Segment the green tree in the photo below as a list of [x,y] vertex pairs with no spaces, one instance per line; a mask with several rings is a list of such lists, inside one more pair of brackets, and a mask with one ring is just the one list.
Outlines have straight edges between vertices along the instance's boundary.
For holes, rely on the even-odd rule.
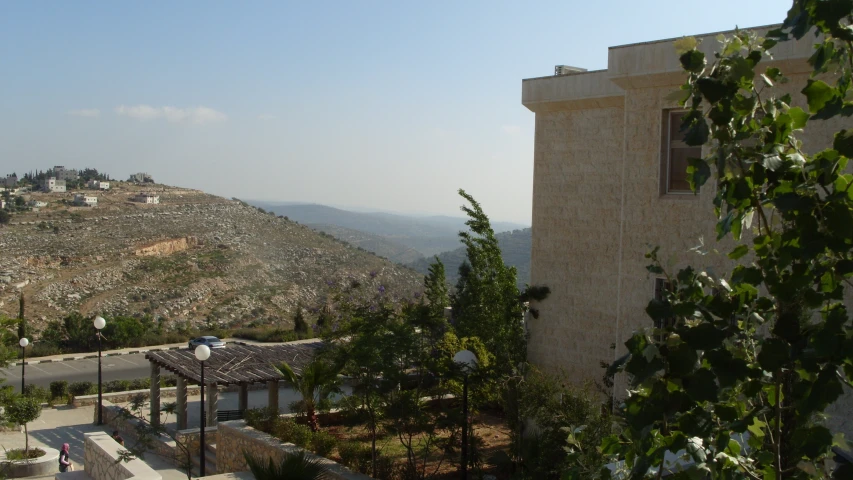
[[442,317],[444,314],[444,310],[450,303],[444,265],[437,255],[434,262],[430,265],[428,275],[426,275],[424,280],[425,296],[429,302],[430,314],[435,317]]
[[329,399],[332,394],[340,392],[340,381],[338,375],[341,370],[333,364],[321,358],[316,358],[307,364],[298,375],[285,361],[275,367],[284,377],[285,381],[294,387],[300,394],[302,399],[295,404],[297,410],[306,415],[309,427],[315,432],[319,430],[319,424],[316,414],[317,410],[327,410],[331,407]]
[[39,418],[41,411],[41,405],[38,400],[20,395],[15,395],[5,407],[5,414],[7,419],[15,424],[23,426],[25,435],[25,458],[28,458],[29,446],[29,441],[27,423],[31,422]]
[[11,220],[11,215],[5,210],[0,210],[0,224],[8,224]]
[[294,318],[294,332],[301,335],[303,334],[307,334],[309,326],[308,325],[304,318],[303,310],[301,305],[297,305],[297,309]]
[[466,248],[467,260],[459,269],[459,280],[451,300],[454,327],[460,337],[479,337],[496,359],[495,365],[506,373],[526,359],[526,336],[523,323],[523,307],[519,299],[520,293],[516,284],[516,269],[504,264],[499,246],[488,218],[474,198],[460,188],[459,193],[470,205],[461,208],[470,217],[466,223],[470,230],[458,233]]
[[27,323],[25,317],[25,301],[23,292],[21,292],[19,300],[19,312],[18,319],[19,323],[18,328],[18,337],[19,339],[27,337],[28,333],[28,328]]
[[[853,155],[853,129],[838,130],[832,142],[813,154],[805,153],[799,136],[815,122],[852,115],[853,35],[850,28],[851,2],[844,0],[795,0],[782,27],[762,38],[742,30],[723,42],[720,52],[709,62],[693,40],[681,40],[680,61],[689,78],[682,88],[687,113],[682,127],[689,145],[709,145],[710,155],[689,160],[688,176],[695,191],[713,177],[718,239],[730,236],[736,245],[727,256],[738,263],[726,278],[687,267],[675,273],[664,270],[656,249],[648,254],[652,274],[666,276],[671,288],[663,300],[651,300],[645,312],[665,328],[636,332],[626,343],[629,352],[611,367],[630,375],[629,395],[624,404],[625,429],[621,435],[602,442],[603,452],[623,457],[632,479],[660,478],[666,469],[680,470],[663,462],[667,452],[681,452],[694,463],[668,478],[807,479],[829,477],[833,436],[820,420],[826,407],[838,399],[853,377],[853,330],[849,313],[842,300],[853,271],[853,178],[846,166]],[[774,88],[787,80],[778,67],[758,68],[778,43],[812,34],[819,33],[810,62],[813,72],[801,94],[806,109],[795,106],[795,98]],[[836,478],[853,478],[853,471],[847,465],[835,473]],[[742,235],[749,230],[753,234],[748,242]]]

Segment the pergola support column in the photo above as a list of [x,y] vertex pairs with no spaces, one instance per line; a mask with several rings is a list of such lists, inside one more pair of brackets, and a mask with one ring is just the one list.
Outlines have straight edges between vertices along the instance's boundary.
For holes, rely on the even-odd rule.
[[187,390],[187,382],[184,377],[178,376],[177,378],[176,393],[176,398],[177,430],[184,430],[188,428],[187,407],[187,399],[188,395]]
[[245,412],[248,408],[248,384],[244,382],[245,383],[240,383],[239,387],[238,408],[241,412]]
[[270,380],[267,382],[268,394],[268,408],[277,414],[279,413],[279,380]]
[[150,421],[151,425],[156,427],[160,425],[160,410],[161,406],[160,387],[160,366],[152,362],[150,365]]
[[206,397],[207,417],[206,426],[217,426],[217,412],[218,390],[216,384],[208,384],[206,387]]

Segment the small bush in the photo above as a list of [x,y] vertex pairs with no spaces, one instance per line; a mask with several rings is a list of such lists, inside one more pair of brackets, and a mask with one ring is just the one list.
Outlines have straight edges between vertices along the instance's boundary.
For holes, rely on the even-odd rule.
[[51,382],[49,387],[50,391],[50,396],[51,400],[64,398],[69,395],[69,387],[68,382],[64,380]]
[[[177,377],[173,375],[163,375],[165,376],[161,376],[161,380],[160,383],[161,387],[175,387],[177,384]],[[150,379],[149,382],[150,384]]]
[[7,451],[6,456],[7,460],[18,460],[33,459],[41,457],[45,455],[45,451],[41,449],[37,448],[30,448],[26,454],[23,448],[13,449]]
[[328,457],[337,445],[337,439],[332,435],[327,432],[320,431],[313,433],[310,443],[310,449],[319,456]]
[[36,400],[41,403],[46,402],[50,399],[50,394],[48,390],[43,387],[38,386],[33,384],[27,384],[24,388],[23,394],[27,397],[32,398]]
[[131,390],[130,385],[130,381],[124,380],[114,380],[103,383],[103,392],[105,393],[122,392],[126,391]]
[[36,343],[33,343],[31,348],[27,352],[28,357],[38,357],[56,355],[63,353],[62,349],[57,345],[53,343],[49,342],[40,342]]
[[245,412],[244,419],[248,425],[263,432],[271,434],[278,418],[277,411],[267,408],[258,408],[256,409],[250,409]]
[[151,385],[150,377],[144,377],[142,378],[135,379],[131,381],[129,386],[130,390],[136,390],[149,389]]
[[83,382],[74,382],[69,385],[69,391],[71,395],[75,397],[79,396],[90,395],[96,393],[96,386],[91,382],[85,381]]
[[359,442],[350,441],[338,444],[338,452],[342,463],[346,466],[363,474],[370,473],[372,458],[372,453],[370,447]]
[[271,434],[282,441],[292,443],[303,448],[308,448],[311,443],[313,434],[309,427],[297,423],[291,419],[279,419],[274,424]]

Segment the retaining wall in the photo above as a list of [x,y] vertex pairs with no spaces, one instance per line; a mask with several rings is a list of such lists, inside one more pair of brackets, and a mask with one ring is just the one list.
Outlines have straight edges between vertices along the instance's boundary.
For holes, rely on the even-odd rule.
[[[271,436],[246,425],[245,421],[241,420],[220,422],[218,426],[219,438],[216,448],[216,463],[218,471],[236,472],[249,470],[242,452],[266,459],[270,458],[275,462],[280,462],[286,453],[295,453],[303,450],[291,443],[284,443]],[[309,452],[306,456],[316,459],[329,470],[330,478],[337,480],[370,480],[371,477],[358,473],[353,472],[345,467],[329,459],[317,456]]]

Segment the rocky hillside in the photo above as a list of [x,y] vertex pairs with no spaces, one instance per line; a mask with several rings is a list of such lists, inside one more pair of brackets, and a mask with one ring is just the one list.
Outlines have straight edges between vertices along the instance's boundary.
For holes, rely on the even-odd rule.
[[[322,304],[333,289],[346,282],[377,283],[393,287],[395,291],[412,293],[421,289],[421,275],[298,224],[266,213],[246,204],[197,191],[159,185],[145,187],[117,181],[109,192],[90,192],[98,196],[98,207],[70,207],[73,194],[32,193],[27,200],[49,202],[38,211],[15,214],[9,224],[0,228],[0,313],[16,316],[19,291],[26,293],[28,317],[37,325],[77,310],[84,314],[123,314],[146,313],[172,321],[209,322],[228,327],[287,320],[298,302],[307,307]],[[130,197],[143,190],[160,195],[160,204],[131,203]]]

